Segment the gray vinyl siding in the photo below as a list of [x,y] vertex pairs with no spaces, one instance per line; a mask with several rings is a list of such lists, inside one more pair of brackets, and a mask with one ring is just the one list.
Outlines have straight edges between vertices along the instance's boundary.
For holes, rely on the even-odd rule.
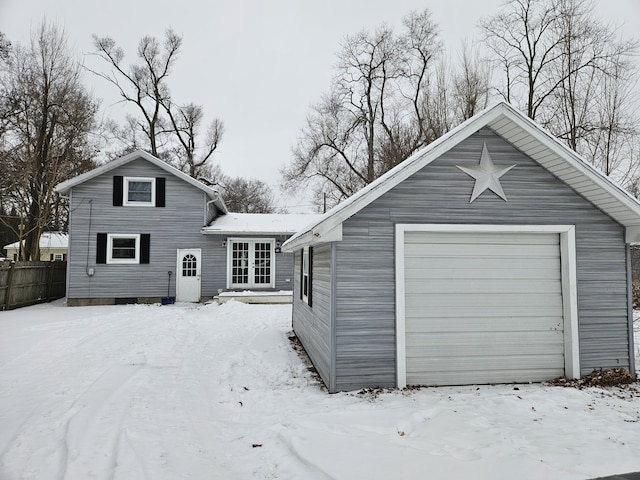
[[[367,206],[343,223],[343,240],[336,243],[336,390],[349,390],[373,386],[392,386],[396,384],[395,332],[395,224],[400,223],[496,224],[572,224],[576,226],[578,300],[581,374],[590,373],[594,368],[629,367],[629,329],[627,311],[627,276],[624,228],[528,157],[485,127]],[[475,180],[455,166],[474,166],[478,163],[484,141],[494,162],[498,166],[517,165],[499,180],[509,201],[504,201],[492,192],[486,191],[472,203],[468,203]]]
[[[168,271],[172,272],[169,294],[175,296],[176,260],[177,249],[198,248],[202,249],[201,292],[202,298],[210,298],[226,288],[226,264],[227,254],[220,237],[201,234],[201,229],[205,222],[206,204],[210,199],[204,192],[162,169],[142,159],[138,159],[72,188],[70,198],[69,257],[67,297],[71,299],[102,298],[159,298],[167,295]],[[122,265],[96,264],[96,233],[150,234],[150,264]],[[166,178],[165,207],[112,206],[113,177],[117,176],[162,177]],[[276,254],[276,289],[291,290],[291,282],[285,282],[286,278],[292,279],[292,256],[285,254]],[[87,276],[88,268],[94,268],[95,276]]]
[[331,244],[326,244],[321,246],[314,247],[311,285],[312,291],[312,304],[310,308],[300,297],[300,275],[301,251],[295,252],[295,267],[293,301],[293,329],[329,390],[333,392],[331,381],[334,377],[332,371],[332,347],[331,312],[333,299],[331,293]]

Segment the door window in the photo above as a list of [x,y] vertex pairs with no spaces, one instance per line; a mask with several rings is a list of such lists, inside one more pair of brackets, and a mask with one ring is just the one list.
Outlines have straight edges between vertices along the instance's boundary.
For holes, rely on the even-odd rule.
[[182,277],[193,277],[197,276],[197,259],[193,254],[188,254],[183,257],[182,262]]

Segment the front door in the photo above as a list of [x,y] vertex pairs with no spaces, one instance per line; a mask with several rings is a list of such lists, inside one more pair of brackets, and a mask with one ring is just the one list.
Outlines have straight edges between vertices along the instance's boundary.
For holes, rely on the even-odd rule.
[[230,268],[229,273],[229,288],[273,288],[275,284],[273,255],[274,249],[274,241],[271,239],[234,239],[230,240],[229,261]]
[[177,249],[176,300],[180,302],[199,302],[201,294],[201,249]]

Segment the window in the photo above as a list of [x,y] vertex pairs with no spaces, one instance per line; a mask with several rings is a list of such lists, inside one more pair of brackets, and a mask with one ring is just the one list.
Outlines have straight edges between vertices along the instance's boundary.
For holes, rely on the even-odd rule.
[[113,206],[120,207],[124,205],[129,206],[146,206],[165,207],[165,201],[166,179],[163,177],[150,178],[152,177],[133,177],[113,176]]
[[96,240],[96,264],[150,264],[150,239],[151,235],[147,233],[135,234],[118,234],[98,233]]
[[60,253],[55,253],[57,254],[51,254],[51,261],[63,261],[64,257],[64,255]]
[[123,204],[126,205],[155,206],[155,178],[131,177],[124,177],[123,182],[124,191]]
[[193,277],[197,276],[197,258],[192,254],[188,254],[183,257],[182,262],[182,277]]
[[300,294],[300,299],[310,306],[312,305],[312,274],[313,252],[313,247],[304,247],[302,251],[301,258]]
[[140,243],[140,235],[138,234],[129,235],[119,234],[109,234],[107,237],[107,263],[135,264],[139,263]]

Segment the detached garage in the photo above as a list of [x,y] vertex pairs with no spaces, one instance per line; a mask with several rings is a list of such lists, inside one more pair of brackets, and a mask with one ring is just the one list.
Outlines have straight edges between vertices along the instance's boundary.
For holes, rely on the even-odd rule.
[[623,367],[634,373],[629,253],[628,244],[640,240],[640,204],[527,118],[503,102],[475,116],[324,215],[317,222],[285,243],[282,250],[295,253],[293,328],[331,392],[381,386],[482,384],[545,381],[559,376],[578,377],[599,368]]

